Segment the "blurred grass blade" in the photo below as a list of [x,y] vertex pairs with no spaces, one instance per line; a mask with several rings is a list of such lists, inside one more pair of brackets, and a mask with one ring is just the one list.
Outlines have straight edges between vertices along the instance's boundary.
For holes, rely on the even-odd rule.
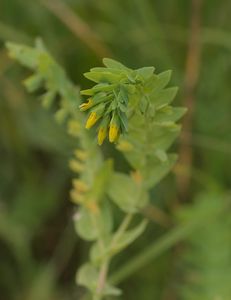
[[111,52],[101,39],[101,37],[96,34],[84,20],[78,16],[76,12],[74,13],[65,3],[58,0],[53,1],[53,0],[46,1],[40,0],[40,3],[53,14],[76,36],[85,44],[99,57],[112,56]]
[[[196,230],[213,220],[220,212],[213,209],[213,207],[205,211],[191,220],[185,224],[180,225],[176,227],[171,230],[158,240],[151,244],[143,251],[139,254],[129,260],[126,264],[113,274],[109,281],[113,284],[117,284],[129,277],[137,271],[149,264],[160,255],[178,242],[182,240]],[[222,210],[225,209],[223,205]]]
[[23,32],[20,31],[10,26],[5,24],[5,23],[0,22],[0,39],[3,40],[11,40],[17,42],[21,42],[30,43],[32,40],[28,35]]

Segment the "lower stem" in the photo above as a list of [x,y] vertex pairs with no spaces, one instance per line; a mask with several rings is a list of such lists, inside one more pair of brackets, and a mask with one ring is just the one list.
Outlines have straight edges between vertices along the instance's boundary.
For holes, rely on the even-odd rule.
[[102,299],[102,292],[106,283],[106,281],[109,265],[109,260],[106,260],[102,265],[100,270],[99,275],[97,286],[95,300],[99,300]]
[[[95,295],[93,296],[93,300],[101,300],[103,296],[103,290],[105,286],[107,277],[108,269],[109,269],[110,259],[108,258],[106,258],[104,262],[102,264],[99,272],[99,276],[97,286]],[[133,214],[127,214],[121,224],[114,236],[114,238],[113,238],[110,246],[111,248],[115,245],[117,241],[124,232],[125,232],[131,221],[133,216]]]

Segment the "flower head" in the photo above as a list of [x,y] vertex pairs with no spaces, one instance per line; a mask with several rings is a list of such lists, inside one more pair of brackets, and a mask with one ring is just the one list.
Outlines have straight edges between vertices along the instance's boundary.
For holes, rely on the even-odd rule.
[[128,107],[130,95],[135,93],[134,88],[131,93],[131,87],[137,83],[136,77],[138,76],[137,73],[126,67],[124,67],[120,64],[115,64],[120,68],[115,67],[116,72],[114,72],[114,67],[110,68],[106,64],[106,68],[94,68],[84,74],[87,78],[97,83],[93,88],[81,91],[81,94],[89,97],[87,102],[80,105],[80,110],[82,111],[91,110],[86,124],[86,128],[91,128],[99,119],[103,119],[97,131],[98,144],[102,145],[107,136],[110,142],[113,143],[117,141],[120,135],[128,131]]

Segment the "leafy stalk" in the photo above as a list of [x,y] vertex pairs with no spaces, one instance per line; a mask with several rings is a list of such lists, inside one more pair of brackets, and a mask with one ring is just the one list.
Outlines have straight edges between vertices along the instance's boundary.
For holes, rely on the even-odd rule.
[[[67,125],[67,130],[73,137],[77,138],[78,144],[69,163],[70,167],[74,173],[73,186],[70,192],[72,202],[78,207],[74,217],[74,225],[79,236],[88,241],[92,242],[89,261],[79,269],[76,277],[77,283],[87,288],[93,300],[100,300],[109,295],[116,296],[122,292],[108,283],[108,277],[109,269],[112,258],[123,250],[142,234],[147,224],[146,220],[141,221],[138,225],[133,226],[132,222],[133,216],[139,213],[149,202],[149,192],[170,170],[176,159],[176,155],[167,153],[169,148],[179,133],[180,127],[176,123],[186,111],[182,108],[171,107],[171,103],[176,93],[177,88],[166,88],[171,76],[171,71],[164,72],[158,75],[154,73],[154,67],[145,67],[133,70],[114,60],[107,58],[103,60],[105,67],[93,68],[83,75],[97,84],[91,88],[80,92],[89,98],[83,103],[78,88],[68,79],[66,74],[48,52],[41,41],[37,41],[35,48],[10,43],[6,43],[10,56],[35,73],[24,81],[25,86],[29,92],[45,89],[45,93],[40,96],[43,105],[48,108],[53,104],[58,108],[55,114],[56,120]],[[113,158],[109,160],[104,160],[101,150],[91,132],[86,130],[94,126],[98,125],[97,132],[99,146],[108,138],[109,142],[116,144],[116,147],[127,160],[130,165],[130,173],[123,173],[115,171],[113,167]],[[114,228],[113,219],[112,202],[118,207],[125,216],[118,228]],[[87,110],[88,116],[84,115]]]

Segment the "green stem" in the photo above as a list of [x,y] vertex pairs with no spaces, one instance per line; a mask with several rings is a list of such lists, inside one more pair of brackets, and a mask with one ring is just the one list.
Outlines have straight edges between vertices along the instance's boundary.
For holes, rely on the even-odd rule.
[[125,216],[123,221],[115,234],[111,244],[111,248],[113,248],[113,247],[124,232],[125,232],[131,221],[133,216],[134,215],[130,213]]
[[[102,264],[100,268],[99,276],[98,280],[97,287],[95,295],[93,295],[93,300],[101,300],[103,296],[102,293],[106,282],[107,276],[108,271],[111,258],[108,258],[106,257]],[[121,236],[126,230],[128,227],[132,219],[133,215],[134,214],[127,214],[122,222],[114,236],[111,243],[110,248],[112,248],[114,247]]]
[[109,266],[109,260],[105,260],[100,269],[98,281],[97,285],[96,294],[94,296],[94,300],[101,300],[103,296],[102,293],[103,290],[106,282],[107,274]]

